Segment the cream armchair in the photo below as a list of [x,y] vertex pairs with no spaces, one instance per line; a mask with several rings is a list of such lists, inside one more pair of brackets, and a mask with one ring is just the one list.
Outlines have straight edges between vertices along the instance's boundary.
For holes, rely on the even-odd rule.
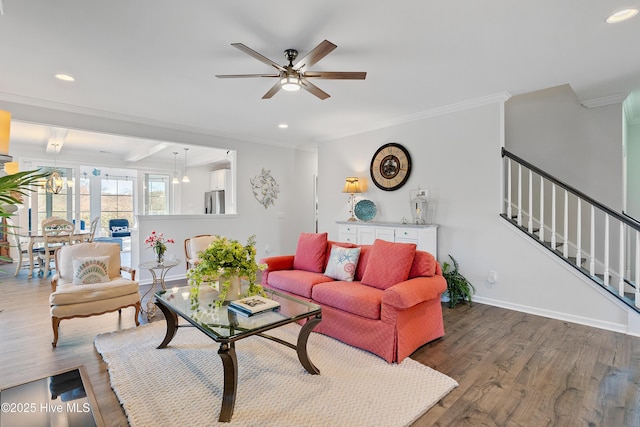
[[198,259],[198,253],[206,249],[217,237],[213,235],[198,235],[190,238],[185,239],[184,244],[186,264],[186,269],[188,270],[193,267],[195,263]]
[[[54,338],[52,344],[53,348],[57,346],[59,324],[61,320],[79,317],[88,317],[118,310],[120,313],[122,308],[135,307],[135,325],[139,325],[138,317],[141,309],[139,285],[135,280],[135,271],[127,267],[121,267],[120,260],[120,248],[117,243],[93,242],[63,246],[57,249],[55,253],[56,274],[51,281],[52,292],[50,296],[50,308]],[[123,270],[131,275],[131,279],[124,278],[120,275]]]

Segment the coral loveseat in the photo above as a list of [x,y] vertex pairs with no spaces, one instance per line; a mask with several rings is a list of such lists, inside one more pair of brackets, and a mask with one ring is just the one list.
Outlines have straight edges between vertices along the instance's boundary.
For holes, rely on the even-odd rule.
[[[328,241],[326,233],[301,233],[295,255],[269,257],[261,260],[268,265],[262,276],[263,286],[285,292],[311,301],[322,306],[322,321],[314,330],[376,354],[389,362],[400,362],[418,348],[426,343],[444,335],[440,296],[446,289],[446,283],[438,263],[431,254],[417,250],[414,244],[388,242],[377,239],[372,246]],[[323,273],[336,276],[332,260],[343,260],[344,270],[352,270],[353,280],[336,280]],[[356,249],[348,252],[340,248]]]

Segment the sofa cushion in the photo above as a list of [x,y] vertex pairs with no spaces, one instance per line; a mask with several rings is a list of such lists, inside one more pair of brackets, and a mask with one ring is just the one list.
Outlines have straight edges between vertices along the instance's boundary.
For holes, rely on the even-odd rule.
[[294,269],[320,273],[324,271],[326,246],[327,246],[327,232],[323,233],[301,233],[299,237],[295,255],[294,258]]
[[399,243],[389,242],[378,239],[375,241],[371,250],[364,275],[361,283],[381,289],[385,289],[403,281],[407,280],[413,261],[416,250],[416,245],[412,243]]
[[78,304],[111,299],[130,294],[136,294],[139,300],[139,283],[125,278],[117,278],[107,282],[81,286],[75,285],[71,283],[62,284],[58,285],[56,291],[50,294],[50,304],[55,305]]
[[361,251],[357,267],[356,274],[354,279],[357,281],[361,281],[364,275],[368,261],[369,256],[371,252],[372,245],[359,245]]
[[78,257],[72,259],[74,274],[72,283],[78,285],[101,283],[110,281],[108,268],[110,256],[98,256],[96,257]]
[[363,285],[359,282],[353,282],[338,281],[321,283],[313,287],[312,294],[313,300],[317,303],[330,306],[340,310],[371,319],[379,319],[381,311],[381,302],[384,291],[373,287]]
[[345,248],[337,245],[333,245],[330,254],[327,266],[324,275],[336,280],[349,281],[353,281],[361,249],[359,248]]
[[409,275],[409,278],[422,277],[431,277],[435,275],[437,262],[433,255],[427,252],[417,250],[415,254],[414,258]]
[[330,281],[334,281],[332,279],[320,273],[311,272],[299,270],[280,270],[270,272],[268,278],[268,286],[294,294],[306,298],[311,298],[312,292],[312,288],[318,283]]
[[337,242],[329,240],[327,240],[327,244],[325,257],[324,270],[326,270],[330,258],[330,254],[332,249],[334,245],[341,247],[348,248],[354,248],[358,246],[354,244],[347,242]]

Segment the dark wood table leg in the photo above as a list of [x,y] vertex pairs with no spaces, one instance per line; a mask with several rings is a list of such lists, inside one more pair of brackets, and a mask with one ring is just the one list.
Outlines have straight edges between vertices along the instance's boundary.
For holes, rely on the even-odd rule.
[[219,418],[219,422],[230,422],[233,414],[235,403],[238,374],[236,351],[235,353],[234,343],[222,343],[218,352],[222,360],[224,371],[224,386],[221,410]]
[[178,318],[176,313],[170,310],[161,303],[156,302],[155,304],[158,306],[163,313],[166,320],[167,329],[165,337],[163,341],[157,348],[160,349],[165,348],[175,336],[178,329]]
[[298,336],[296,349],[298,357],[300,362],[307,371],[312,374],[320,374],[319,370],[310,360],[308,356],[307,349],[307,344],[308,338],[311,332],[317,324],[321,322],[321,317],[314,317],[316,318],[309,319],[303,326]]

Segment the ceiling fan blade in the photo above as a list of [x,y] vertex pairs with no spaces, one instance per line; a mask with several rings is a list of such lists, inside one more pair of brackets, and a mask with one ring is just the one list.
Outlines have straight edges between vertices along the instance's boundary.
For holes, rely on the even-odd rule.
[[306,67],[309,67],[315,64],[336,48],[338,46],[326,40],[322,42],[294,64],[294,69],[299,65]]
[[268,58],[241,43],[232,43],[231,45],[264,63],[273,67],[280,71],[285,71],[285,69],[280,65]]
[[365,80],[367,72],[319,72],[309,71],[304,73],[304,77],[307,78],[333,79],[342,79]]
[[319,88],[307,80],[303,78],[301,78],[301,84],[304,89],[316,96],[322,100],[326,99],[330,97],[330,95]]
[[236,75],[215,75],[215,77],[220,78],[251,78],[272,77],[279,77],[279,74],[240,74]]
[[271,88],[263,95],[262,99],[269,99],[275,95],[281,88],[281,84],[280,81],[277,81],[275,85]]

